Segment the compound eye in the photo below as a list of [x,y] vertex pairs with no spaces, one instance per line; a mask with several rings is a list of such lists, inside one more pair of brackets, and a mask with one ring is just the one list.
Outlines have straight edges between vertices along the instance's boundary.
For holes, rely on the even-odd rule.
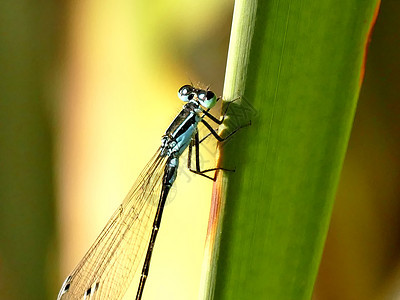
[[207,95],[206,96],[208,100],[210,100],[217,97],[216,96],[212,91],[207,91]]
[[198,94],[198,98],[201,105],[209,109],[210,108],[211,108],[215,105],[217,101],[216,96],[212,91],[200,91]]
[[178,96],[182,101],[187,102],[191,99],[193,98],[193,96],[194,88],[190,85],[183,85],[178,91]]
[[200,91],[198,94],[198,96],[199,100],[203,101],[207,100],[207,92],[205,91]]

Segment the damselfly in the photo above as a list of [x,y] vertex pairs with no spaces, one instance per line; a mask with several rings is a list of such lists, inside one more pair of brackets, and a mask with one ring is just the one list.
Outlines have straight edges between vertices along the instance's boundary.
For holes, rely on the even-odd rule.
[[[199,145],[204,139],[200,140],[197,127],[201,121],[210,132],[207,136],[212,135],[221,143],[238,130],[236,129],[223,139],[204,118],[206,117],[218,124],[222,124],[225,114],[219,119],[211,115],[209,111],[216,103],[218,99],[212,91],[195,88],[191,85],[185,85],[178,90],[178,97],[186,103],[170,125],[162,137],[160,146],[153,157],[141,173],[126,197],[122,203],[114,213],[94,243],[72,273],[67,277],[62,286],[57,299],[118,299],[122,298],[135,275],[140,264],[143,264],[136,296],[136,300],[140,300],[149,271],[150,262],[155,242],[160,226],[162,214],[167,197],[176,176],[179,162],[179,158],[184,150],[189,147],[188,166],[189,170],[197,174],[213,179],[204,173],[218,170],[223,168],[200,170]],[[195,169],[191,168],[192,147],[195,147]]]

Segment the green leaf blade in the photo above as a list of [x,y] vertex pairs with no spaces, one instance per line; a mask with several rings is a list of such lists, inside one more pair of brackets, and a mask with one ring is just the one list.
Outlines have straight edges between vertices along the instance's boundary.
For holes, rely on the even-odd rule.
[[221,234],[217,235],[207,282],[207,299],[310,299],[329,223],[332,206],[349,136],[359,91],[366,42],[378,0],[328,1],[239,1],[236,5],[224,94],[224,98],[230,100],[240,96],[238,108],[231,110],[226,126],[231,130],[246,122],[245,117],[241,119],[237,110],[250,107],[252,126],[243,129],[230,141],[221,147],[221,166],[235,165],[237,172],[223,174],[215,187],[223,195],[221,201],[221,214],[223,218],[213,224]]

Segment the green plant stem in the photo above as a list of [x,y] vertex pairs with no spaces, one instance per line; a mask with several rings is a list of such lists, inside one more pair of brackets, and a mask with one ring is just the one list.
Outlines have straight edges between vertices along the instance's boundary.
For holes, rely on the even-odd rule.
[[229,110],[225,128],[231,130],[251,120],[252,125],[239,131],[230,141],[220,147],[220,164],[225,167],[236,167],[236,172],[224,172],[215,185],[203,279],[202,299],[310,299],[323,248],[341,168],[349,137],[359,92],[367,41],[379,0],[304,1],[284,0],[266,1],[236,1],[223,99],[230,100],[240,97]]

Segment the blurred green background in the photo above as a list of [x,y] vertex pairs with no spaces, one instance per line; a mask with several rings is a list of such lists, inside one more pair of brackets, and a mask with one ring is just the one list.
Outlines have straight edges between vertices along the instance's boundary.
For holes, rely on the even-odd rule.
[[[181,106],[176,96],[177,89],[190,81],[211,85],[216,94],[221,94],[233,7],[233,1],[92,1],[49,1],[4,0],[0,4],[0,299],[54,299],[62,282],[88,248],[158,145],[161,135]],[[366,72],[322,262],[314,293],[314,299],[400,299],[399,231],[400,167],[400,105],[398,100],[400,73],[400,1],[388,0],[382,3],[368,53]],[[211,183],[191,176],[183,170],[176,187],[176,195],[166,209],[144,299],[196,299],[210,202]],[[216,145],[207,143],[205,161],[212,166]]]

